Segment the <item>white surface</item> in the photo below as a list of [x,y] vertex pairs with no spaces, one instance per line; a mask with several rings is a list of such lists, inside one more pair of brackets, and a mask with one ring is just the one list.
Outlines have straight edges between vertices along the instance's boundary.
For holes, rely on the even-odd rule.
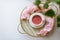
[[31,0],[0,0],[0,40],[60,40],[60,30],[59,32],[56,28],[56,31],[51,35],[53,36],[45,37],[38,37],[40,38],[33,37],[26,35],[21,34],[17,31],[17,27],[19,23],[20,12],[21,12],[25,4],[26,5],[31,2],[28,2]]

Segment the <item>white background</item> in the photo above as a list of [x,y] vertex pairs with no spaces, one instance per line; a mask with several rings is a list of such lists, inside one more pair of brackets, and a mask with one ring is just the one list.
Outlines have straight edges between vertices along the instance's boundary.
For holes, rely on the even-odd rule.
[[17,26],[18,28],[20,14],[24,6],[29,4],[31,1],[29,0],[0,0],[0,40],[60,40],[60,33],[59,29],[56,29],[55,31],[51,36],[47,37],[38,37],[40,38],[33,37],[26,35],[20,34],[17,30]]

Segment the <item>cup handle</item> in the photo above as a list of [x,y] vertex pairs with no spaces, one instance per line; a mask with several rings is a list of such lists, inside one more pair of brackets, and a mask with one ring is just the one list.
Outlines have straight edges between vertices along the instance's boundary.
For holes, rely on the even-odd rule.
[[19,24],[17,29],[19,33],[24,34],[26,34],[23,29],[22,30],[21,24]]
[[[55,9],[55,14],[56,12],[57,14],[59,9],[57,4],[53,3],[52,2],[49,6],[53,7],[57,9],[56,11]],[[53,8],[52,9],[54,10]]]

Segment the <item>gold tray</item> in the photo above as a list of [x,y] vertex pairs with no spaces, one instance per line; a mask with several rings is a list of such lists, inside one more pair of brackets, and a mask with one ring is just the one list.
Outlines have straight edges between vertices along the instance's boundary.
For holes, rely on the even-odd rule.
[[[26,7],[23,9],[20,16],[20,23],[18,27],[18,31],[23,34],[27,34],[34,37],[39,37],[40,35],[37,35],[36,32],[38,32],[37,30],[40,30],[40,29],[35,29],[30,26],[29,21],[26,21],[26,20],[21,20],[21,15],[22,15],[22,13]],[[51,6],[55,6],[57,8],[57,12],[54,13],[58,13],[59,8],[57,6],[52,3],[52,5]],[[20,32],[19,28],[20,29],[19,26],[22,27],[22,28],[24,32]],[[52,34],[52,32],[50,33],[49,34],[51,35]],[[56,27],[54,27],[54,30]],[[33,30],[34,32],[31,31]],[[56,19],[56,17],[55,18]],[[56,22],[55,23],[56,24]],[[27,27],[29,27],[27,28]],[[31,29],[33,29],[31,30]],[[55,21],[56,21],[56,20]],[[20,25],[21,25],[21,26]],[[55,25],[56,26],[56,25]],[[52,30],[53,31],[53,30]]]

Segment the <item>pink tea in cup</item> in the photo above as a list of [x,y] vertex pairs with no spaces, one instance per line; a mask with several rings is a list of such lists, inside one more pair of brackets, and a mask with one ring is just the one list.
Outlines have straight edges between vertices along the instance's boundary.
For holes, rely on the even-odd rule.
[[32,22],[37,25],[41,23],[42,20],[40,16],[39,15],[35,15],[34,17],[33,15]]

